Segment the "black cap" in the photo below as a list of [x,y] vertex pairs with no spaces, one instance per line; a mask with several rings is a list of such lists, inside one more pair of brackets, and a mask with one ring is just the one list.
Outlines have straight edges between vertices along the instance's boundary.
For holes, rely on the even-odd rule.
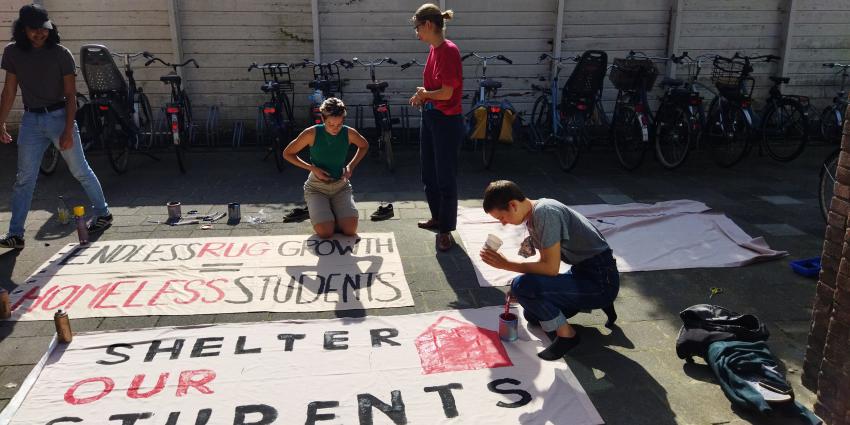
[[53,25],[49,19],[47,11],[42,6],[35,4],[30,4],[22,7],[19,11],[19,16],[18,20],[27,27],[36,29],[40,28],[53,29]]

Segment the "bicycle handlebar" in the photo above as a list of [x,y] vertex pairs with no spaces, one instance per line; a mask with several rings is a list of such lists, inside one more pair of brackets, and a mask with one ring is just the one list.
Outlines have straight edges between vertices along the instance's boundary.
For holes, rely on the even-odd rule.
[[149,57],[150,53],[146,51],[142,51],[144,52],[132,53],[120,53],[110,52],[111,55],[115,57],[130,59],[134,59],[140,56]]
[[377,61],[371,60],[373,61],[365,62],[355,56],[351,61],[361,65],[367,67],[379,66],[385,62],[393,65],[397,65],[397,62],[391,58],[387,57],[381,59]]
[[478,59],[485,62],[489,60],[496,59],[504,62],[509,64],[513,64],[513,61],[501,54],[486,56],[479,55],[477,52],[472,52],[465,55],[460,59],[463,61],[472,56],[474,56]]
[[171,67],[175,69],[179,67],[184,67],[191,63],[196,67],[194,68],[199,68],[198,63],[193,59],[189,59],[180,64],[174,64],[166,62],[159,58],[154,56],[147,52],[143,52],[145,57],[149,59],[144,65],[148,66],[155,62],[158,62],[167,67]]
[[656,57],[647,55],[643,52],[638,51],[630,50],[627,56],[629,59],[633,58],[653,60],[662,61],[667,61],[672,60],[672,57]]
[[422,64],[418,63],[419,62],[415,59],[413,59],[401,65],[401,70],[405,70],[413,65],[416,65],[423,66]]
[[266,63],[262,65],[259,65],[255,62],[249,66],[248,70],[249,72],[254,69],[286,69],[291,67],[290,65],[282,62],[278,63]]
[[578,56],[558,57],[554,57],[548,53],[542,53],[538,58],[537,63],[540,63],[546,59],[548,59],[552,61],[556,61],[560,64],[566,61],[578,62],[579,58]]
[[348,61],[343,58],[341,58],[334,61],[325,63],[318,63],[308,59],[304,59],[302,63],[298,64],[291,65],[291,67],[305,67],[309,65],[312,66],[321,66],[342,65],[344,68],[349,69],[353,68],[354,64],[352,62]]
[[850,64],[830,63],[823,63],[822,65],[823,67],[836,68],[834,67],[843,68],[850,68]]

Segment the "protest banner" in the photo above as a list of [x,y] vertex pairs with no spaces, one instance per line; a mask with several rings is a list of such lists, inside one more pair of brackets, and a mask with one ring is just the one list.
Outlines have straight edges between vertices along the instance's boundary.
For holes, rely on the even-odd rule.
[[13,320],[48,320],[59,309],[66,310],[71,318],[154,315],[191,315],[261,311],[284,312],[300,312],[410,306],[414,304],[404,273],[394,234],[390,233],[361,234],[358,238],[339,236],[324,241],[315,236],[297,235],[176,239],[154,239],[96,242],[83,246],[71,244],[63,248],[21,285],[10,293]]
[[565,362],[543,362],[535,355],[544,345],[523,326],[515,342],[501,342],[496,331],[501,306],[478,309],[445,311],[413,315],[324,320],[245,323],[78,334],[69,345],[59,344],[47,355],[45,363],[31,373],[30,387],[23,387],[0,416],[1,424],[23,425],[88,424],[143,425],[223,424],[246,425],[340,423],[366,425],[437,424],[521,424],[594,425],[604,423]]

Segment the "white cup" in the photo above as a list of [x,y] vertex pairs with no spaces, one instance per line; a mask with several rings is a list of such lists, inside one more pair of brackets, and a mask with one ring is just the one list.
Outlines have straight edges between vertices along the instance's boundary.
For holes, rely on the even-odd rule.
[[493,234],[489,234],[485,242],[485,247],[491,250],[496,251],[502,246],[503,242],[501,239]]

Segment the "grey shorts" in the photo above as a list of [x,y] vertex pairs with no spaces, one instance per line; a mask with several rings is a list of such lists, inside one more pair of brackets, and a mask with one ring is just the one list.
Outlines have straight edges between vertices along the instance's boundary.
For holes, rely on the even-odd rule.
[[331,182],[322,182],[311,173],[304,185],[304,196],[308,209],[311,222],[314,225],[321,223],[334,222],[339,219],[360,216],[354,202],[351,183],[347,179],[342,179]]

